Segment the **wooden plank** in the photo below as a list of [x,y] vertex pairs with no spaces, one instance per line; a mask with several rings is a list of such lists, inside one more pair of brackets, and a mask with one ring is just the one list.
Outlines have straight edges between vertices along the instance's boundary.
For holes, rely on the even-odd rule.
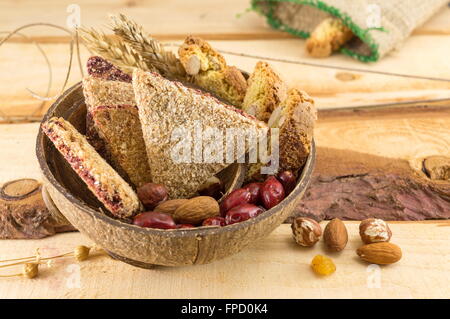
[[[0,283],[0,298],[203,298],[401,298],[450,298],[450,271],[448,267],[450,248],[447,242],[450,235],[450,223],[446,221],[431,221],[422,223],[392,223],[393,242],[401,246],[404,256],[398,264],[374,269],[359,261],[354,252],[360,244],[356,222],[346,222],[350,236],[348,247],[340,254],[330,254],[325,250],[322,243],[311,249],[302,249],[292,242],[289,225],[282,225],[266,238],[236,255],[209,265],[177,268],[156,268],[152,270],[143,270],[112,260],[104,255],[98,255],[78,266],[71,259],[55,263],[54,268],[41,267],[41,276],[33,280],[18,278],[1,278]],[[399,108],[341,114],[326,112],[318,123],[315,135],[319,147],[327,146],[392,157],[409,159],[432,154],[449,155],[450,114],[439,110],[402,112]],[[6,169],[0,170],[0,183],[14,178],[25,177],[39,178],[39,172],[34,153],[34,141],[38,128],[38,123],[26,124],[0,125],[0,166]],[[43,255],[54,255],[70,251],[77,245],[91,243],[82,234],[70,233],[35,241],[15,240],[0,241],[0,258],[4,259],[31,255],[38,246]],[[338,271],[328,278],[317,278],[308,267],[314,254],[328,254],[335,260]],[[380,278],[380,285],[369,287],[367,283],[372,278]],[[241,269],[237,273],[229,269]]]
[[[403,259],[396,264],[380,267],[372,266],[359,260],[354,251],[362,244],[358,234],[358,222],[345,222],[349,232],[349,243],[342,253],[329,253],[321,241],[313,248],[307,249],[297,246],[292,239],[290,225],[282,225],[267,237],[235,255],[208,265],[172,268],[158,267],[151,270],[139,269],[114,260],[103,254],[99,254],[79,264],[70,259],[58,261],[50,269],[42,265],[40,277],[32,280],[20,278],[0,278],[0,298],[450,298],[450,247],[447,242],[450,235],[450,224],[428,223],[392,223],[393,241],[403,249]],[[38,247],[44,257],[72,251],[76,245],[90,244],[89,240],[79,233],[68,233],[41,240],[5,240],[0,242],[0,255],[2,259],[32,255]],[[310,261],[317,254],[326,254],[336,262],[337,271],[329,277],[318,277],[310,269]]]
[[[209,39],[260,39],[292,37],[285,33],[273,30],[265,23],[265,18],[253,12],[245,14],[238,19],[237,15],[244,12],[251,5],[249,0],[228,0],[224,6],[219,6],[216,1],[200,0],[191,1],[175,0],[158,1],[146,0],[111,0],[107,3],[99,1],[80,0],[75,3],[81,7],[81,25],[100,27],[107,23],[107,13],[123,13],[132,17],[142,24],[153,35],[163,39],[179,39],[184,38],[186,32],[196,34]],[[61,0],[56,2],[49,0],[34,1],[30,0],[16,1],[12,0],[5,0],[0,3],[0,21],[2,21],[2,29],[11,30],[19,26],[32,22],[49,22],[64,26],[69,15],[67,11],[68,6],[74,3],[70,0]],[[428,35],[448,35],[450,31],[450,12],[449,8],[444,8],[433,18],[415,31],[415,34]],[[67,36],[60,31],[47,28],[37,28],[26,32],[40,41],[51,42],[67,40]]]
[[[326,112],[320,112],[315,132],[315,137],[318,147],[327,147],[354,151],[381,156],[408,160],[414,167],[420,170],[419,165],[424,157],[438,155],[450,157],[450,112],[446,111],[433,110],[425,113],[421,110],[405,112],[396,108],[388,110],[380,111],[375,110],[340,114],[334,116]],[[40,176],[34,150],[36,137],[39,126],[36,122],[31,124],[6,124],[0,125],[0,150],[0,166],[9,168],[0,170],[0,183],[13,179],[25,177],[39,178]]]
[[[450,99],[450,82],[425,80],[329,69],[269,60],[291,85],[296,86],[306,91],[315,98],[317,106],[321,109],[401,102],[415,100]],[[450,38],[446,36],[414,36],[409,39],[403,49],[388,56],[375,64],[362,64],[348,57],[337,55],[325,60],[319,60],[308,57],[305,53],[303,41],[289,39],[283,40],[227,41],[211,41],[218,49],[235,52],[234,55],[224,54],[230,64],[251,72],[257,61],[264,58],[284,59],[290,61],[301,61],[309,63],[320,63],[333,66],[356,68],[363,68],[375,71],[384,71],[440,78],[449,78],[450,68],[448,61],[448,47],[450,47]],[[40,112],[37,107],[41,104],[26,91],[28,87],[42,96],[47,88],[48,70],[45,61],[35,46],[29,44],[9,43],[0,49],[1,72],[9,76],[0,78],[0,87],[9,88],[0,92],[0,111],[9,115],[29,115],[35,112],[40,115],[50,103]],[[68,44],[47,44],[42,46],[51,61],[53,76],[51,95],[57,95],[60,91],[66,74],[69,56]],[[81,78],[77,65],[74,65],[68,85],[78,82]],[[90,54],[83,47],[81,52],[83,64]],[[427,59],[423,60],[422,47],[434,47],[427,52]],[[243,57],[238,54],[251,54],[259,57]],[[170,49],[177,50],[172,45]]]
[[319,146],[355,151],[369,154],[392,158],[406,159],[412,164],[426,157],[434,155],[440,155],[450,157],[450,111],[434,111],[424,112],[420,110],[403,112],[400,108],[378,113],[374,110],[363,113],[344,114],[335,116],[327,115],[320,119],[315,132],[315,138]]

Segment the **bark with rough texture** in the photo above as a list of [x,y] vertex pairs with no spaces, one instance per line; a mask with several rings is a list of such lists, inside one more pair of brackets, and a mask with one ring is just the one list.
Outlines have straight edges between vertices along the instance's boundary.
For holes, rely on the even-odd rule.
[[[318,148],[316,169],[310,185],[300,203],[295,210],[294,216],[303,216],[312,218],[318,221],[325,219],[339,218],[343,220],[362,220],[368,218],[380,218],[386,220],[393,220],[406,221],[432,219],[450,219],[450,180],[431,180],[425,173],[414,171],[406,160],[387,158],[350,151],[325,148]],[[290,222],[293,218],[289,218],[286,222]]]

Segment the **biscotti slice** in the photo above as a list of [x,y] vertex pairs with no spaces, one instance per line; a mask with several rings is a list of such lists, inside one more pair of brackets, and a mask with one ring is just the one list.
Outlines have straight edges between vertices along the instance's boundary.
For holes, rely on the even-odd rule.
[[[225,155],[229,150],[235,151],[234,146],[225,142],[226,129],[242,129],[241,133],[267,134],[267,125],[235,108],[224,104],[210,95],[184,86],[180,83],[167,80],[157,74],[135,70],[133,76],[133,84],[139,112],[144,138],[146,145],[153,182],[164,184],[168,189],[171,198],[186,198],[192,196],[206,180],[228,166]],[[201,153],[199,162],[190,156],[181,160],[177,158],[179,147],[185,146],[195,148],[200,142],[194,138],[198,127],[203,135],[203,145],[219,145],[220,149],[217,153],[223,155],[222,161],[212,162],[207,162]],[[224,135],[218,139],[206,138],[204,133],[209,128],[216,129]],[[239,138],[249,140],[244,136],[239,136]]]
[[90,110],[97,131],[100,137],[104,141],[114,167],[124,171],[130,181],[137,187],[139,187],[146,183],[151,182],[150,168],[148,164],[147,155],[137,108],[136,105],[113,105],[109,106],[99,106]]
[[211,47],[210,44],[198,37],[188,36],[182,45],[179,50],[180,61],[189,75],[193,76],[193,82],[205,90],[211,92],[220,98],[236,106],[240,106],[244,98],[247,87],[247,82],[243,75],[237,68],[227,65],[223,56]]
[[[310,153],[315,121],[317,120],[317,112],[312,98],[310,98],[306,92],[293,88],[289,89],[287,98],[273,111],[268,123],[270,129],[277,128],[279,135],[278,143],[279,155],[279,164],[278,171],[282,171],[289,170],[298,175],[299,170],[303,167]],[[245,182],[263,181],[265,176],[261,174],[262,167],[270,165],[258,162],[249,164],[246,173]]]
[[333,52],[338,50],[353,37],[353,33],[348,27],[344,25],[341,19],[333,17],[331,17],[322,21],[314,30],[311,34],[306,43],[306,50],[311,56],[321,58],[330,56]]
[[224,71],[226,64],[224,57],[220,53],[213,49],[209,43],[198,37],[188,36],[180,47],[178,52],[180,57],[180,61],[189,75],[196,75],[200,72],[203,72],[211,70],[218,71]]
[[279,108],[274,111],[269,121],[269,126],[279,128],[279,164],[281,171],[290,170],[295,173],[304,165],[310,153],[313,136],[314,126],[317,119],[317,112],[313,100],[306,92],[293,88],[289,89],[287,98],[281,103]]
[[121,177],[95,150],[88,142],[85,137],[78,132],[70,123],[61,118],[54,117],[41,125],[44,132],[63,156],[92,192],[115,217],[124,219],[129,218],[141,210],[141,204],[136,194],[133,190]]
[[267,122],[271,114],[276,107],[278,107],[279,103],[285,99],[287,95],[287,87],[285,83],[281,78],[271,67],[268,63],[260,61],[256,64],[255,68],[248,81],[248,86],[242,106],[242,109],[249,114],[256,116],[259,120]]
[[89,134],[88,140],[126,180],[130,182],[136,187],[151,181],[151,176],[148,164],[146,149],[143,139],[137,108],[131,83],[115,81],[109,81],[96,78],[87,78],[83,80],[83,88],[86,101],[88,105],[88,110],[87,121],[91,121],[92,125],[87,124]]

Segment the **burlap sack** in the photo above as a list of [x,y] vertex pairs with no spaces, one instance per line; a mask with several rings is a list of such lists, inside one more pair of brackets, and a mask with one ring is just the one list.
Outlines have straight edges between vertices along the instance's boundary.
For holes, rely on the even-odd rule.
[[428,19],[446,4],[449,0],[327,0],[323,1],[313,0],[252,0],[252,9],[265,15],[269,24],[273,27],[301,37],[306,38],[322,20],[330,16],[339,17],[353,32],[357,36],[342,48],[341,52],[365,62],[375,61],[403,43],[413,30]]

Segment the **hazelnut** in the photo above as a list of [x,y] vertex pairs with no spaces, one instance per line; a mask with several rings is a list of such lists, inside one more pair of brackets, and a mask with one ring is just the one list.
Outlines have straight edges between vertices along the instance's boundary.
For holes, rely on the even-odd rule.
[[147,210],[152,210],[160,203],[168,199],[168,193],[167,189],[164,185],[160,184],[151,183],[147,183],[138,188],[137,193],[139,199],[143,204]]
[[359,229],[360,234],[362,241],[366,244],[381,242],[389,242],[392,235],[392,233],[389,227],[385,221],[381,219],[370,218],[370,219],[363,220],[360,224]]
[[297,217],[293,222],[291,226],[294,238],[297,243],[302,246],[306,247],[310,247],[316,244],[319,240],[322,234],[322,230],[320,225],[314,220],[309,218],[301,217]]
[[340,219],[336,218],[328,223],[324,230],[323,238],[326,245],[330,250],[338,252],[343,250],[346,246],[348,241],[348,233],[345,225]]

